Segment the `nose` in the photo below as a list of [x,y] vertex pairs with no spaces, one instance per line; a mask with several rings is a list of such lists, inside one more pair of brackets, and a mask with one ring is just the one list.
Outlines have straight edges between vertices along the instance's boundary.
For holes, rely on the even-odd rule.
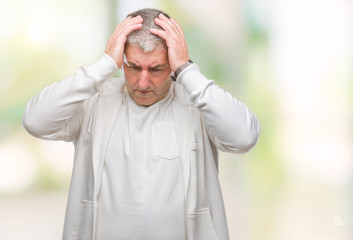
[[149,75],[148,71],[144,70],[142,70],[140,74],[139,81],[138,83],[139,89],[144,90],[148,88],[150,83]]

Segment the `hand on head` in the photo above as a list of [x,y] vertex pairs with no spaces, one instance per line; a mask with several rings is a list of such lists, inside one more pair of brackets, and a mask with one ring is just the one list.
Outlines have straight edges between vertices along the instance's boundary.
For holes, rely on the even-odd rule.
[[135,30],[141,29],[143,20],[141,16],[136,16],[138,17],[129,17],[122,21],[116,28],[114,32],[109,39],[107,45],[105,52],[107,54],[115,61],[119,69],[121,67],[123,63],[123,59],[124,47],[127,37],[128,34]]
[[189,60],[188,50],[183,31],[178,23],[172,18],[168,18],[161,13],[158,18],[155,19],[155,23],[163,28],[163,30],[159,29],[152,29],[149,31],[153,34],[157,35],[165,40],[168,49],[168,53],[169,63],[172,71],[174,71]]
[[[165,15],[161,14],[154,20],[155,24],[159,25],[162,29],[151,28],[150,31],[152,34],[156,35],[165,40],[168,50],[168,54],[169,64],[172,71],[174,71],[183,64],[189,60],[188,50],[183,31],[178,23],[172,18],[168,19]],[[135,17],[129,17],[122,21],[116,28],[114,32],[109,39],[105,52],[107,54],[114,60],[120,69],[123,63],[123,58],[125,43],[129,34],[134,31],[142,28],[143,19],[140,15]]]

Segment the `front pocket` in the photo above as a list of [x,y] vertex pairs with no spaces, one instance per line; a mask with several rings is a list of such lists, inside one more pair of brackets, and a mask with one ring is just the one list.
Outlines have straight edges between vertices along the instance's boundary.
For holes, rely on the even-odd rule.
[[153,156],[166,159],[171,160],[175,159],[179,157],[179,150],[177,142],[176,134],[175,129],[173,122],[156,122],[152,127],[152,138],[153,152]]
[[188,215],[188,220],[190,224],[190,229],[188,229],[190,233],[189,237],[190,239],[188,240],[218,240],[218,239],[213,223],[210,213],[209,208],[203,208],[196,211],[198,212],[190,213]]
[[93,231],[93,221],[94,205],[92,201],[84,200],[81,201],[81,202],[79,215],[77,219],[77,223],[76,224],[75,229],[72,234],[72,240],[88,240],[92,239]]

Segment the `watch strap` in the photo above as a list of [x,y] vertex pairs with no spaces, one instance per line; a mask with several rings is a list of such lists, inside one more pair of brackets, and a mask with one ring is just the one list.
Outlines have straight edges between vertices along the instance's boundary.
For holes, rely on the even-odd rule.
[[193,61],[189,59],[188,62],[185,63],[178,68],[176,70],[174,73],[174,74],[173,78],[176,80],[179,74],[187,67],[193,63]]

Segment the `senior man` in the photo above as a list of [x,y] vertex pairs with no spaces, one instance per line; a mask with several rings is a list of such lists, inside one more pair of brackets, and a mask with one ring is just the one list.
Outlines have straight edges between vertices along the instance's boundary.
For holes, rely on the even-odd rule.
[[[182,29],[174,19],[157,9],[142,9],[128,15],[117,27],[108,42],[105,53],[98,61],[89,66],[83,66],[73,75],[44,89],[27,104],[23,121],[28,133],[43,139],[71,141],[75,147],[75,157],[64,228],[63,239],[142,240],[224,240],[229,238],[224,206],[218,178],[218,150],[236,153],[248,152],[256,143],[259,135],[259,123],[255,116],[246,106],[206,78],[189,58],[187,46]],[[125,74],[118,78],[114,77],[120,67]]]

